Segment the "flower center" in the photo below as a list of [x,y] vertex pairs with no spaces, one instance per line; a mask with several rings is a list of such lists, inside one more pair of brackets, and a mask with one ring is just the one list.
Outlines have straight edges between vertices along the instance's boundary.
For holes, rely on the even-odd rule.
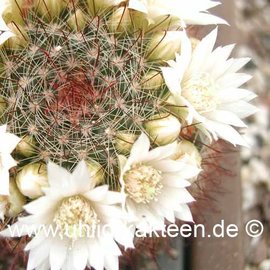
[[216,97],[215,94],[216,87],[213,80],[212,79],[207,73],[201,73],[196,76],[193,77],[186,82],[183,87],[182,94],[193,106],[198,112],[203,113],[212,111],[216,109],[217,103]]
[[157,199],[157,196],[161,191],[163,187],[162,182],[162,177],[161,172],[153,168],[153,167],[142,164],[137,164],[132,166],[132,168],[125,173],[124,176],[125,185],[125,189],[131,199],[132,198],[135,202],[145,204]]
[[98,223],[100,222],[94,209],[87,200],[77,195],[78,196],[73,196],[63,200],[54,217],[54,221],[57,226],[57,228],[60,232],[61,236],[65,235],[69,238],[74,239],[86,237],[93,237],[95,233]]

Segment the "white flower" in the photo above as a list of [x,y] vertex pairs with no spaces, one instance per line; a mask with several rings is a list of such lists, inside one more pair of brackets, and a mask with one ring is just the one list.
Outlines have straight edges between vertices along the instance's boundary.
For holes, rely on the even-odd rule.
[[9,195],[9,169],[15,166],[16,166],[16,161],[12,158],[11,153],[19,142],[20,138],[13,134],[6,132],[7,125],[3,125],[1,126],[0,127],[0,195]]
[[185,188],[191,185],[186,179],[194,177],[199,173],[198,168],[184,161],[186,159],[175,161],[168,158],[175,152],[176,143],[171,144],[153,149],[149,152],[150,144],[149,139],[143,132],[133,146],[128,160],[123,156],[119,156],[121,167],[121,173],[120,180],[122,187],[122,192],[127,195],[126,201],[124,207],[132,217],[136,227],[145,232],[153,230],[163,230],[164,217],[170,222],[174,223],[176,218],[188,221],[193,221],[192,216],[189,208],[187,204],[195,200]]
[[[83,270],[87,267],[92,267],[97,270],[110,269],[118,269],[118,257],[121,253],[116,241],[126,247],[133,247],[132,236],[123,221],[125,214],[119,205],[123,200],[123,195],[118,192],[108,191],[108,185],[94,187],[94,183],[90,179],[91,174],[85,162],[81,161],[72,173],[61,167],[51,162],[48,163],[48,175],[49,187],[44,189],[45,195],[34,201],[28,204],[23,208],[31,215],[19,218],[17,223],[12,226],[23,230],[26,235],[31,228],[42,228],[27,245],[25,249],[30,251],[27,269],[50,269]],[[47,234],[44,228],[51,229],[57,232],[56,234]],[[1,232],[1,236],[10,236],[10,229]]]
[[14,36],[15,36],[12,32],[8,27],[5,22],[2,16],[7,7],[7,3],[0,3],[0,45],[4,44],[8,39]]
[[220,4],[220,2],[213,1],[209,0],[165,0],[129,0],[128,7],[146,14],[150,24],[156,23],[163,16],[170,15],[179,19],[179,20],[182,25],[189,24],[207,25],[210,24],[226,24],[226,21],[216,16],[209,14],[207,10]]
[[239,127],[247,127],[241,119],[254,113],[258,110],[247,102],[257,96],[249,91],[239,87],[250,79],[250,75],[236,72],[250,60],[247,58],[227,59],[235,45],[230,45],[223,47],[219,47],[213,50],[217,35],[217,29],[215,29],[203,39],[198,44],[192,52],[191,42],[184,33],[182,37],[182,46],[181,55],[176,54],[176,60],[168,62],[170,67],[161,68],[166,83],[172,95],[167,101],[172,104],[175,109],[177,105],[182,117],[184,112],[188,124],[194,123],[209,139],[213,138],[217,141],[218,137],[230,142],[235,145],[246,145],[246,143],[240,135],[232,126]]

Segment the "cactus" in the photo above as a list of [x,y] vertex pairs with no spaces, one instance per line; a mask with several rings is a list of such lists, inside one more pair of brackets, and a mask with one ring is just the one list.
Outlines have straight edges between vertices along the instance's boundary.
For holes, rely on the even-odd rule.
[[[28,42],[18,43],[14,46],[14,42],[9,41],[1,52],[1,60],[2,64],[0,98],[6,102],[6,107],[1,116],[1,122],[7,123],[10,131],[20,137],[30,136],[35,142],[33,153],[31,157],[19,157],[20,166],[28,164],[50,160],[71,170],[81,159],[94,160],[103,166],[106,173],[106,181],[114,189],[118,189],[117,163],[115,141],[119,132],[129,132],[133,134],[140,134],[145,120],[150,118],[156,113],[163,110],[158,107],[162,96],[166,95],[166,89],[161,84],[160,91],[143,90],[142,81],[147,73],[160,71],[157,63],[147,61],[147,48],[151,37],[138,30],[131,35],[124,33],[111,32],[108,25],[111,21],[111,11],[107,11],[103,16],[92,17],[84,7],[67,7],[62,10],[61,16],[54,18],[48,22],[48,16],[41,18],[39,13],[34,8],[30,9],[25,18],[24,37]],[[69,25],[70,18],[76,19],[77,9],[85,20],[84,30],[77,29]]]

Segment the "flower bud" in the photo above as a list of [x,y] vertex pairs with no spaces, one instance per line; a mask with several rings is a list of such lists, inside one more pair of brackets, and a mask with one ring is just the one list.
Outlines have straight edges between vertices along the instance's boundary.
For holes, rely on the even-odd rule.
[[6,216],[11,218],[15,217],[20,213],[23,211],[23,207],[26,203],[26,199],[20,192],[14,180],[12,179],[10,182],[10,187],[9,185],[10,193],[10,194],[8,198],[9,204],[6,212]]
[[6,23],[15,22],[18,24],[23,25],[24,25],[24,21],[22,15],[23,11],[27,4],[27,1],[23,0],[8,0],[6,7],[3,13],[3,19],[4,19]]
[[22,194],[32,199],[38,198],[44,194],[42,190],[43,187],[48,187],[47,169],[45,164],[41,163],[32,163],[34,164],[29,164],[23,167],[19,172],[16,177],[16,182],[18,187]]
[[178,160],[184,157],[184,156],[188,158],[189,159],[191,164],[197,166],[199,169],[201,166],[202,158],[196,146],[192,143],[186,140],[183,140],[177,144],[174,155],[171,158],[171,159],[176,160]]
[[53,18],[57,18],[67,5],[65,0],[34,0],[34,4],[39,14],[45,18],[47,20],[52,20]]
[[122,154],[129,154],[134,143],[137,140],[138,136],[138,135],[128,132],[122,131],[116,134],[115,146],[118,152]]
[[109,20],[108,21],[108,26],[111,32],[120,33],[125,33],[130,32],[130,31],[132,28],[132,24],[130,15],[128,9],[124,7],[121,7],[119,8],[113,12]]
[[162,75],[159,72],[155,71],[151,71],[147,73],[143,76],[141,83],[141,86],[143,90],[157,90],[161,88],[164,84],[164,80]]
[[10,49],[18,49],[24,47],[26,47],[28,44],[28,37],[26,32],[22,26],[13,23],[9,23],[8,26],[10,30],[15,36],[10,37],[7,41],[6,40],[5,46]]
[[180,52],[181,46],[181,40],[182,32],[180,31],[163,31],[153,35],[149,42],[146,55],[147,55],[147,59],[150,61],[166,61],[170,60],[175,59],[175,54]]
[[26,199],[19,191],[13,179],[11,179],[9,185],[10,196],[0,196],[0,221],[4,221],[4,216],[11,217],[16,217],[19,213],[23,211],[23,207],[26,203]]
[[34,155],[35,153],[35,143],[36,145],[35,139],[31,136],[28,135],[23,138],[22,139],[19,143],[16,148],[16,151],[20,154],[26,157],[29,157]]
[[102,14],[105,10],[111,9],[115,6],[121,3],[123,1],[121,0],[87,0],[88,9],[91,15],[95,15],[94,16]]
[[144,123],[144,127],[146,131],[149,135],[152,141],[158,145],[165,145],[174,142],[178,137],[181,130],[181,125],[178,119],[172,115],[165,113],[161,113],[163,114],[159,114],[155,115]]
[[90,172],[91,176],[91,180],[95,183],[96,186],[104,182],[104,177],[105,173],[103,168],[99,163],[94,160],[91,159],[91,160],[86,161],[86,163]]
[[175,98],[171,95],[170,94],[166,100],[166,109],[168,110],[175,115],[180,119],[187,119],[188,115],[188,111],[186,106],[183,102],[183,104],[178,104],[175,100]]
[[8,206],[8,196],[4,196],[0,195],[0,223],[2,220],[2,222],[4,221],[4,217],[5,217]]
[[68,21],[68,25],[72,28],[72,30],[76,31],[77,30],[82,30],[84,29],[86,25],[86,21],[85,16],[82,10],[81,9],[77,9],[75,13],[71,15],[71,16]]

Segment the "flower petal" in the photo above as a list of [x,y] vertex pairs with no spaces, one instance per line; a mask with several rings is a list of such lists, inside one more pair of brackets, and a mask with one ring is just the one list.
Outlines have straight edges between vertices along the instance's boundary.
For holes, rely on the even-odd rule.
[[221,138],[233,144],[234,145],[240,145],[248,147],[248,145],[246,141],[244,139],[235,129],[230,126],[225,124],[219,123],[213,121],[207,120],[204,124],[204,125],[210,132],[214,132],[215,133]]
[[0,153],[4,153],[9,154],[14,150],[17,145],[21,140],[20,138],[13,134],[9,133],[4,133],[0,134],[0,142],[1,140],[0,149]]
[[214,121],[230,125],[238,127],[247,127],[247,125],[235,114],[229,111],[219,110],[214,111],[214,112],[206,114],[206,117],[211,120]]
[[95,202],[99,202],[105,199],[106,196],[108,192],[109,186],[107,185],[103,185],[101,186],[94,188],[96,189],[91,190],[86,193],[83,194],[85,197],[91,201]]
[[136,163],[141,161],[142,160],[147,156],[150,146],[150,141],[148,137],[145,133],[142,133],[139,137],[135,142],[132,147],[129,158],[127,162],[128,164],[132,163]]
[[47,166],[48,174],[48,181],[50,186],[58,188],[63,189],[69,186],[71,181],[71,173],[70,173],[65,169],[50,161],[49,161]]
[[93,240],[94,241],[88,241],[88,250],[89,256],[88,261],[89,259],[89,264],[96,270],[103,270],[104,268],[104,250],[103,252],[104,247],[101,247],[99,243],[97,241]]
[[76,270],[83,270],[86,268],[87,262],[89,256],[88,247],[86,239],[79,239],[74,242],[71,253],[73,261],[73,269]]
[[190,186],[192,184],[189,181],[185,180],[184,179],[179,177],[179,176],[174,174],[166,173],[167,174],[163,174],[163,178],[162,183],[167,186],[172,187],[178,188],[182,188]]
[[66,259],[68,249],[69,241],[66,240],[68,239],[60,239],[56,237],[54,237],[52,241],[52,246],[51,244],[50,250],[49,259],[51,267],[51,270],[61,270],[62,267]]
[[189,222],[193,222],[193,219],[192,214],[188,205],[186,204],[182,204],[178,206],[178,210],[176,212],[175,210],[175,215],[178,219]]
[[83,160],[79,162],[76,167],[72,174],[71,179],[74,188],[74,192],[78,193],[82,193],[89,190],[94,187],[94,184],[92,179],[91,178],[91,174],[85,162]]

